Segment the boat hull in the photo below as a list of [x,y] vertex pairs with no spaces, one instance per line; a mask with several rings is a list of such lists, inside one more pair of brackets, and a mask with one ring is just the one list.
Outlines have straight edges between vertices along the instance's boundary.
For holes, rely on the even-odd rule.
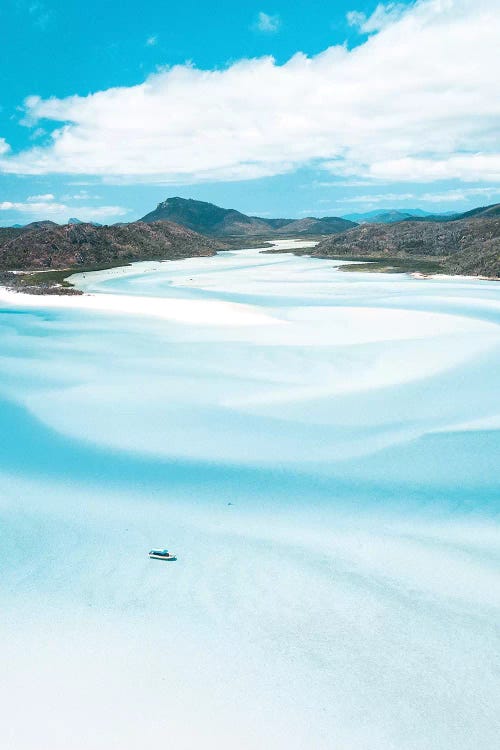
[[157,555],[153,554],[149,554],[150,559],[156,559],[166,561],[175,561],[177,560],[176,556],[172,555],[168,556]]

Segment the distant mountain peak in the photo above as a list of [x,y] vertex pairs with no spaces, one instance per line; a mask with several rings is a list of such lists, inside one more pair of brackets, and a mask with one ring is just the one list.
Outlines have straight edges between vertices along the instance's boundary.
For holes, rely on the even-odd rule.
[[343,218],[352,220],[360,224],[372,223],[377,224],[395,223],[401,221],[451,221],[474,216],[498,215],[499,210],[498,208],[499,204],[491,204],[491,205],[479,207],[464,212],[450,211],[438,213],[433,213],[425,211],[421,209],[377,209],[362,213],[354,213],[346,215]]
[[87,223],[97,227],[101,226],[103,225],[99,223],[94,221],[88,221],[86,222],[74,217],[70,218],[69,217],[67,224],[70,225],[78,225]]
[[49,220],[42,220],[40,221],[35,221],[25,225],[23,228],[26,229],[50,229],[59,226],[56,222]]
[[381,209],[376,209],[366,212],[346,214],[343,218],[351,220],[357,223],[391,223],[415,217],[424,217],[431,216],[431,213],[420,209],[404,209],[385,208]]
[[247,215],[235,209],[227,209],[208,202],[177,197],[171,197],[159,203],[156,209],[144,216],[141,220],[147,223],[158,221],[171,221],[197,232],[214,236],[253,236],[258,237],[314,235],[332,234],[355,226],[354,222],[338,217],[325,217],[321,219],[313,217],[298,219],[267,218]]

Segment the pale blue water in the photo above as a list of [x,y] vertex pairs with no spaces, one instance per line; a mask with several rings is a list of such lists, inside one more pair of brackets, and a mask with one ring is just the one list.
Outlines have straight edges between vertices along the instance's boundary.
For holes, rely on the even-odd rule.
[[[150,743],[186,748],[307,748],[335,750],[472,750],[495,748],[500,737],[499,611],[500,607],[499,445],[500,286],[493,282],[342,273],[327,261],[247,251],[166,264],[142,264],[117,272],[86,275],[81,287],[99,293],[242,302],[269,316],[269,325],[189,325],[156,318],[3,305],[0,315],[0,409],[2,432],[0,459],[0,647],[2,659],[2,746],[14,750],[139,749]],[[149,561],[147,551],[153,546],[167,546],[179,555],[174,565]]]

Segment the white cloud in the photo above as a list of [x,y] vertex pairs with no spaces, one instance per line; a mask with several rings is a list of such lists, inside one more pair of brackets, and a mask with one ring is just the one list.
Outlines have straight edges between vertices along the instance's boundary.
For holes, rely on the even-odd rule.
[[78,200],[97,200],[101,198],[101,196],[96,194],[92,194],[85,190],[81,190],[77,193],[64,195],[60,198],[65,201]]
[[50,202],[54,201],[55,197],[53,194],[49,193],[45,194],[41,194],[39,195],[29,196],[27,199],[28,202],[33,203],[46,202]]
[[8,143],[6,142],[5,138],[0,137],[0,156],[5,154],[9,152],[10,151],[10,147]]
[[370,204],[399,202],[403,201],[404,202],[415,199],[416,197],[414,193],[384,193],[382,194],[367,194],[348,197],[337,199],[339,203],[351,203]]
[[472,198],[482,197],[486,200],[495,201],[500,197],[500,186],[492,186],[490,187],[479,187],[452,189],[440,192],[410,193],[392,193],[370,194],[360,195],[338,199],[339,203],[357,203],[369,205],[382,203],[389,204],[397,202],[407,202],[410,200],[420,203],[424,202],[439,203],[448,202],[453,203],[466,200]]
[[259,12],[255,26],[256,29],[262,32],[269,33],[275,33],[279,28],[281,24],[281,18],[277,15],[271,15],[264,12]]
[[428,202],[433,202],[437,203],[446,202],[454,203],[460,201],[464,201],[470,198],[482,197],[489,202],[496,202],[500,196],[500,187],[492,188],[455,189],[439,193],[426,193],[421,196],[421,200]]
[[365,13],[359,11],[353,10],[346,13],[346,18],[350,26],[361,27],[365,22],[367,17]]
[[128,209],[118,206],[71,206],[61,202],[57,202],[52,194],[30,196],[24,201],[0,201],[0,211],[16,212],[37,219],[44,219],[49,218],[56,221],[65,221],[72,216],[76,215],[79,219],[88,221],[118,218],[128,213]]
[[146,39],[146,46],[156,46],[158,41],[158,39],[157,35],[152,35]]
[[385,4],[380,3],[368,18],[365,13],[357,11],[351,11],[346,14],[348,23],[352,26],[357,26],[362,33],[371,33],[379,31],[400,18],[404,12],[408,12],[408,6],[402,3],[392,2]]
[[[444,158],[408,157],[376,161],[370,163],[366,162],[362,168],[363,174],[377,180],[390,181],[427,182],[454,178],[467,182],[474,182],[482,180],[496,182],[500,180],[500,153],[476,153],[453,155]],[[360,164],[354,167],[347,162],[338,161],[325,162],[324,166],[334,174],[348,176],[358,174]]]
[[498,42],[500,27],[497,0],[422,0],[405,11],[389,18],[382,28],[353,50],[337,45],[312,58],[299,53],[280,66],[270,57],[240,61],[223,70],[203,71],[187,65],[159,71],[140,85],[105,90],[86,96],[43,99],[33,96],[25,100],[26,122],[35,127],[39,122],[56,124],[51,143],[15,154],[2,149],[0,171],[23,174],[63,173],[98,177],[109,182],[193,183],[202,181],[248,179],[284,173],[305,165],[321,166],[337,177],[357,180],[426,182],[445,179],[497,183],[500,176]]
[[33,131],[31,132],[30,137],[31,140],[35,140],[47,134],[44,128],[38,127]]

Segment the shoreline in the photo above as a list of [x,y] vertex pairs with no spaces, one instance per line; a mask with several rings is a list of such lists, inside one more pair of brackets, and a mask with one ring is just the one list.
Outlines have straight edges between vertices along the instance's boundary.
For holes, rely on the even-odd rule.
[[423,270],[426,266],[439,267],[443,259],[424,258],[369,256],[354,256],[317,254],[308,252],[307,248],[299,248],[290,250],[277,248],[263,250],[263,254],[283,254],[289,252],[299,257],[306,257],[333,261],[342,261],[343,265],[339,268],[344,272],[388,274],[405,274],[420,279],[448,278],[474,280],[500,281],[500,277],[496,276],[453,274],[441,266],[442,270],[435,268]]
[[[38,270],[18,270],[0,271],[0,302],[25,308],[82,309],[111,313],[147,316],[184,323],[229,326],[265,325],[284,322],[260,312],[250,305],[219,300],[185,300],[177,298],[122,295],[89,292],[76,286],[70,279],[81,275],[130,269],[139,264],[153,263],[159,267],[171,259],[154,260],[150,261],[139,260],[94,267]],[[498,277],[426,272],[417,268],[377,267],[382,258],[336,257],[314,255],[311,251],[318,242],[297,238],[272,240],[271,248],[266,243],[259,247],[248,248],[242,247],[238,250],[255,249],[264,254],[284,254],[335,261],[344,261],[342,265],[332,267],[345,272],[358,272],[384,274],[403,274],[417,280],[427,280],[500,281]],[[386,264],[390,260],[407,262],[411,259],[384,259]],[[6,280],[18,283],[6,284]],[[30,284],[29,279],[39,283]]]
[[218,253],[237,252],[241,250],[253,249],[265,251],[269,248],[275,248],[277,252],[287,251],[282,248],[284,244],[289,246],[290,253],[299,248],[305,249],[313,247],[317,244],[317,240],[312,241],[299,238],[264,240],[258,245],[250,240],[248,246],[244,243],[245,238],[241,238],[241,244],[237,247],[222,248],[207,255],[188,255],[181,257],[122,259],[118,261],[90,266],[38,269],[0,269],[0,287],[20,293],[24,293],[35,296],[79,296],[84,292],[67,280],[71,277],[89,273],[128,268],[143,263],[163,264],[171,261],[188,260],[199,257],[215,257]]

